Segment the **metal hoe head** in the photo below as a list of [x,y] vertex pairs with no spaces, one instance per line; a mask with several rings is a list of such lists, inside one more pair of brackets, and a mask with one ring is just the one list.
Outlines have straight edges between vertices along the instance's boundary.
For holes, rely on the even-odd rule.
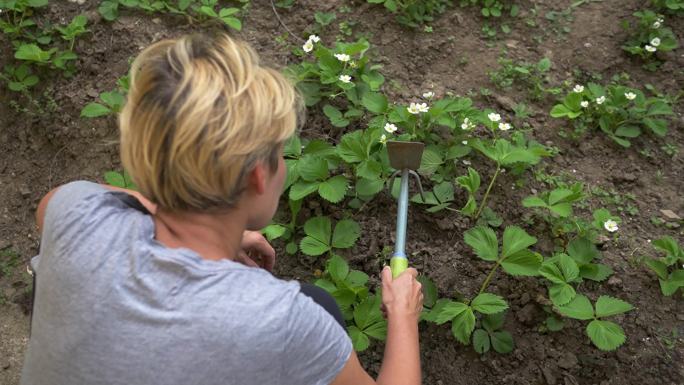
[[424,147],[424,144],[419,142],[409,142],[387,141],[387,147],[390,164],[394,169],[399,170],[407,169],[412,170],[416,170],[420,168],[421,159]]

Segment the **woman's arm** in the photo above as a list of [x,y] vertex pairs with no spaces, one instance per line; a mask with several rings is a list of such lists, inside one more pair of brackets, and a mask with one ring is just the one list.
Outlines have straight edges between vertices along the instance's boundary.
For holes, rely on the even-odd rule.
[[421,385],[421,374],[418,329],[418,320],[422,307],[423,296],[420,283],[416,280],[417,270],[410,268],[392,281],[391,270],[386,266],[382,273],[383,288],[382,292],[383,302],[387,312],[388,326],[387,339],[382,366],[376,383],[361,366],[357,356],[354,352],[332,385],[366,385],[370,384],[393,385]]

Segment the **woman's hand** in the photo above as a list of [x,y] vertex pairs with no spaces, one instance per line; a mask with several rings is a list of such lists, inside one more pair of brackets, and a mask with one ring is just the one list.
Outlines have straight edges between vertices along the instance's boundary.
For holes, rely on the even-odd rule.
[[242,263],[248,266],[263,268],[270,272],[273,270],[275,263],[275,251],[259,231],[244,231],[241,244],[241,250],[235,260],[237,262]]
[[385,266],[381,273],[382,283],[382,309],[387,319],[407,319],[417,323],[423,307],[423,295],[421,285],[416,279],[418,274],[416,269],[410,267],[393,280],[390,266]]

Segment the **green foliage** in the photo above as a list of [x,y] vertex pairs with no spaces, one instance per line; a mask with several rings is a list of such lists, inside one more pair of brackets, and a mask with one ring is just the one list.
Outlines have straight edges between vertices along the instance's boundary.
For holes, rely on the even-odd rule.
[[133,190],[137,190],[137,186],[133,182],[130,176],[124,169],[122,172],[114,171],[109,171],[104,174],[104,178],[106,183],[112,186],[122,188]]
[[297,228],[297,217],[302,205],[302,200],[295,201],[291,200],[288,200],[288,205],[290,212],[290,221],[286,223],[281,223],[273,222],[262,230],[262,232],[266,237],[270,241],[281,238],[287,243],[285,249],[288,254],[295,254],[299,249],[298,245],[295,239]]
[[582,201],[584,197],[582,190],[583,188],[580,183],[576,183],[570,188],[557,188],[553,190],[545,192],[538,196],[530,196],[524,199],[522,203],[524,207],[541,207],[549,210],[552,215],[563,218],[566,218],[573,214],[572,206],[574,203]]
[[371,338],[384,341],[386,336],[387,324],[383,317],[380,309],[381,299],[380,294],[370,295],[367,287],[368,276],[360,271],[350,269],[346,261],[341,257],[334,255],[326,263],[326,267],[321,279],[316,280],[315,284],[330,293],[335,299],[340,308],[347,323],[347,329],[352,341],[355,350],[362,351],[368,348]]
[[511,59],[501,57],[498,61],[500,69],[489,73],[491,81],[500,89],[510,89],[514,84],[527,92],[530,97],[535,100],[541,100],[547,93],[554,94],[558,94],[561,90],[557,88],[547,88],[546,86],[549,82],[547,74],[550,71],[552,64],[549,58],[542,58],[538,63],[534,64],[523,62],[516,62]]
[[20,255],[13,250],[9,248],[4,249],[0,249],[0,278],[3,277],[9,276],[14,268],[20,265]]
[[[684,287],[684,249],[671,236],[666,236],[652,242],[653,247],[665,256],[657,258],[645,258],[643,262],[657,275],[663,295],[670,296],[674,294],[678,289]],[[684,289],[682,292],[684,296]]]
[[443,13],[447,7],[452,5],[452,0],[367,0],[368,3],[379,4],[383,4],[386,9],[397,15],[396,18],[399,23],[411,28],[416,28],[423,24],[433,21],[436,16]]
[[572,120],[577,131],[583,131],[587,128],[598,128],[620,145],[628,148],[631,144],[630,140],[641,135],[643,130],[648,130],[657,136],[662,137],[666,135],[669,122],[661,117],[673,114],[669,101],[662,97],[647,97],[639,90],[617,85],[611,85],[604,87],[590,82],[587,87],[577,86],[563,99],[562,103],[554,106],[550,113],[553,118],[566,118]]
[[102,103],[92,102],[86,105],[80,112],[80,116],[86,118],[94,118],[103,116],[114,115],[121,111],[125,103],[126,94],[128,93],[129,85],[129,78],[127,74],[117,80],[117,89],[107,92],[100,93],[99,98]]
[[149,13],[168,13],[182,15],[192,20],[203,21],[215,21],[223,24],[235,30],[241,30],[242,24],[240,19],[236,15],[243,11],[248,5],[248,0],[239,0],[235,3],[243,4],[239,7],[223,7],[218,0],[108,0],[104,0],[99,5],[98,10],[105,20],[112,21],[118,17],[119,11],[122,7],[136,10],[140,10]]
[[460,0],[460,6],[477,5],[481,7],[481,15],[489,19],[489,17],[496,18],[502,17],[507,12],[512,17],[517,17],[520,11],[519,5],[510,4],[511,0]]
[[499,244],[496,234],[492,229],[482,226],[477,226],[467,231],[464,235],[464,240],[474,251],[477,256],[486,261],[496,262],[494,269],[500,266],[509,274],[516,276],[534,276],[538,275],[542,260],[540,255],[527,249],[536,243],[537,239],[531,236],[518,226],[507,226],[503,235],[501,251],[499,251]]
[[330,218],[326,217],[315,217],[309,219],[304,225],[304,231],[306,235],[300,242],[300,248],[303,253],[312,256],[317,256],[326,253],[333,255],[333,249],[343,249],[352,247],[360,235],[360,227],[356,222],[350,219],[345,219],[337,222],[333,230]]
[[655,8],[665,10],[663,11],[668,11],[672,13],[679,14],[684,13],[684,0],[650,0],[650,2]]
[[650,10],[644,10],[633,13],[637,23],[631,23],[627,21],[623,21],[623,27],[631,33],[622,48],[631,54],[636,55],[647,61],[646,68],[654,71],[658,66],[662,56],[658,55],[658,52],[668,52],[673,50],[678,47],[677,38],[670,28],[664,26],[665,20],[663,15],[657,14]]
[[608,351],[615,350],[625,342],[626,338],[623,330],[618,324],[600,319],[624,313],[633,309],[632,305],[619,299],[614,298],[607,296],[600,296],[593,307],[589,299],[581,294],[577,294],[573,300],[562,306],[556,306],[556,310],[562,315],[579,320],[591,320],[586,328],[586,332],[593,344],[601,350]]

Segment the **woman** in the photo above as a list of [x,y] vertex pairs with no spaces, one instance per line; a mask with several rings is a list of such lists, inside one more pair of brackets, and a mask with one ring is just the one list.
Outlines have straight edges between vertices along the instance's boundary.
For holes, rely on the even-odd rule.
[[[283,281],[270,274],[276,253],[257,231],[267,225],[275,213],[286,174],[282,153],[283,143],[295,132],[300,103],[293,86],[277,71],[260,65],[254,51],[246,44],[221,34],[215,38],[192,36],[159,42],[145,49],[132,65],[130,93],[120,119],[122,162],[139,188],[139,193],[82,181],[66,184],[48,193],[42,200],[35,215],[42,235],[41,249],[33,264],[38,277],[31,337],[22,375],[22,385],[136,384],[376,384],[361,367],[330,295],[294,281]],[[423,296],[413,268],[393,280],[387,266],[382,272],[383,303],[388,320],[388,334],[384,361],[377,384],[420,384],[420,370],[417,323]]]

